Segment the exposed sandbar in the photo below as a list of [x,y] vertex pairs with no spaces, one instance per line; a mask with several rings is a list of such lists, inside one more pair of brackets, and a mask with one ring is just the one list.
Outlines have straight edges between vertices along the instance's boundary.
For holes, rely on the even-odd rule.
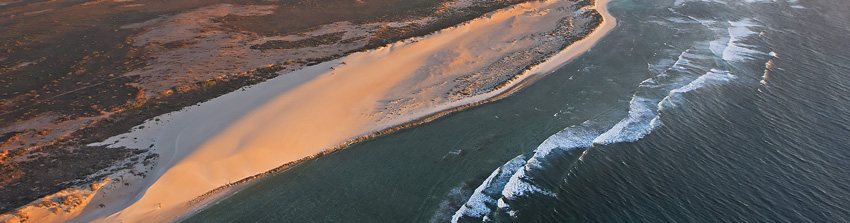
[[[95,197],[91,204],[112,201],[103,208],[89,208],[73,221],[131,222],[169,221],[189,211],[187,202],[212,190],[276,168],[282,164],[318,154],[356,139],[419,120],[425,120],[446,111],[490,100],[512,90],[526,79],[548,73],[587,50],[615,25],[614,19],[605,10],[606,0],[600,0],[593,6],[580,6],[571,1],[552,1],[528,2],[494,12],[483,17],[424,37],[410,39],[377,49],[308,67],[182,110],[161,116],[156,123],[148,122],[147,131],[138,131],[120,135],[106,141],[119,146],[141,146],[138,141],[153,142],[153,148],[160,156],[154,169],[140,183],[140,190],[114,194],[128,194],[120,198]],[[604,17],[601,24],[595,18]],[[594,26],[596,31],[587,34]]]

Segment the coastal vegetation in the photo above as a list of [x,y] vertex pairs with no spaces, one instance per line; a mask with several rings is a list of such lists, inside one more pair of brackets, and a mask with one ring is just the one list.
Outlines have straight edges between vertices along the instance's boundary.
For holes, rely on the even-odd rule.
[[[214,1],[188,0],[162,2],[150,0],[120,1],[94,1],[61,0],[57,1],[19,1],[0,5],[0,80],[0,196],[0,213],[8,212],[37,199],[75,185],[91,183],[81,181],[114,164],[145,151],[89,145],[130,129],[153,117],[202,102],[241,88],[259,83],[289,71],[337,58],[351,53],[375,48],[406,38],[427,34],[524,0],[478,1],[471,7],[458,11],[446,11],[445,4],[451,1],[401,0],[354,1],[333,0],[261,1],[218,0]],[[162,74],[154,80],[131,72],[153,67],[165,53],[206,44],[212,36],[197,35],[189,39],[141,43],[138,37],[150,31],[151,27],[131,28],[124,27],[220,4],[269,6],[275,8],[270,13],[250,14],[229,13],[223,16],[208,18],[215,26],[204,28],[223,33],[245,33],[258,37],[297,35],[315,31],[319,26],[344,21],[361,24],[420,20],[426,18],[437,18],[424,24],[414,23],[399,27],[384,26],[366,35],[345,39],[340,32],[311,36],[301,40],[273,40],[251,45],[253,50],[289,50],[336,44],[350,44],[366,40],[364,45],[341,52],[313,54],[260,66],[244,67],[204,76],[187,71]],[[190,66],[193,61],[177,61]]]

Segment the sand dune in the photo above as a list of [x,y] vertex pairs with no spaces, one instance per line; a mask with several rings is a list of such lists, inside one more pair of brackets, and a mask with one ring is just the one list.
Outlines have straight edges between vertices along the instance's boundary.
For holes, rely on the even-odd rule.
[[[141,187],[124,197],[96,196],[91,204],[109,203],[105,208],[89,208],[73,221],[118,222],[149,222],[169,221],[187,212],[186,202],[218,187],[277,167],[282,164],[316,154],[361,136],[368,135],[449,109],[494,97],[530,76],[547,73],[587,50],[614,26],[613,19],[604,9],[605,1],[596,1],[605,21],[588,37],[564,50],[559,49],[558,35],[548,35],[564,28],[564,21],[579,22],[581,15],[570,10],[571,1],[535,1],[500,10],[469,22],[428,36],[407,40],[385,47],[349,56],[302,69],[177,112],[161,116],[158,122],[146,123],[148,131],[136,131],[114,137],[105,142],[118,141],[115,146],[148,147],[135,141],[153,142],[153,150],[161,156],[153,171],[140,183]],[[534,60],[549,60],[525,72],[512,70],[516,64],[502,62],[522,61],[527,55],[527,65],[539,64]],[[488,74],[502,75],[498,77],[480,78]],[[453,94],[459,90],[470,93]],[[526,54],[521,52],[542,52]]]

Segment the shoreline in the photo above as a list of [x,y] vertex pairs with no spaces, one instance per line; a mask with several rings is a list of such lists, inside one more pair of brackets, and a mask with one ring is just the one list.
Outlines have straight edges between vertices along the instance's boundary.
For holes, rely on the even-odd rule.
[[[563,66],[592,48],[596,43],[616,26],[616,19],[607,11],[607,4],[612,0],[595,0],[595,8],[603,17],[602,22],[585,38],[570,45],[560,53],[550,58],[545,62],[525,71],[516,82],[494,96],[480,101],[443,110],[421,118],[377,132],[367,136],[362,136],[344,143],[312,157],[290,162],[272,170],[262,173],[263,176],[253,176],[243,179],[245,182],[229,185],[224,185],[196,198],[188,203],[193,203],[197,207],[175,219],[178,221],[185,219],[213,204],[217,201],[228,197],[238,192],[242,188],[257,180],[267,177],[271,177],[275,174],[297,165],[304,161],[332,153],[356,143],[378,137],[429,122],[450,114],[470,108],[500,100],[529,85],[548,74],[542,73],[551,73]],[[598,10],[601,4],[602,10]]]
[[[395,123],[385,123],[375,129],[372,134],[347,139],[343,142],[317,153],[291,161],[270,170],[244,178],[235,182],[216,187],[200,196],[189,201],[189,205],[185,205],[165,213],[172,213],[171,217],[156,216],[161,220],[175,220],[184,218],[217,200],[228,196],[237,190],[233,187],[240,187],[246,185],[245,183],[279,172],[309,159],[324,155],[358,142],[424,123],[460,110],[499,100],[528,85],[546,74],[550,73],[559,67],[587,51],[616,25],[616,20],[608,14],[606,7],[608,0],[597,0],[593,8],[602,15],[603,19],[593,31],[583,39],[573,43],[553,56],[525,71],[507,85],[499,89],[487,93],[465,98],[455,102],[410,114]],[[385,56],[397,47],[401,48],[419,41],[426,41],[434,36],[425,36],[411,39],[367,52],[383,52]],[[327,77],[327,75],[318,75],[304,79],[300,79],[299,83],[287,83],[292,88],[284,91],[289,92],[299,90],[295,88],[306,88],[305,84]],[[303,69],[310,71],[324,68],[334,70],[332,66],[347,58],[340,59],[324,63]],[[457,30],[457,26],[439,32],[433,35],[439,35],[445,31],[449,32]],[[87,219],[94,220],[108,221],[107,219],[101,218]],[[367,126],[374,126],[381,123],[367,123]],[[268,85],[271,80],[257,85]],[[152,179],[152,184],[156,183],[157,179]],[[171,168],[160,170],[166,172]],[[86,219],[74,219],[82,221]],[[193,154],[182,154],[188,156]],[[270,101],[276,100],[273,97]],[[247,113],[254,113],[254,110]],[[334,76],[333,71],[330,76]]]
[[[144,147],[108,148],[104,146],[87,146],[128,131],[159,115],[176,111],[307,66],[361,52],[401,40],[429,34],[526,0],[508,0],[471,5],[473,0],[444,0],[428,2],[432,7],[405,8],[413,2],[395,0],[392,5],[369,2],[358,3],[347,0],[332,0],[335,4],[307,5],[279,8],[286,2],[270,2],[259,4],[233,4],[220,0],[213,0],[178,6],[172,4],[156,5],[134,4],[133,9],[126,9],[127,2],[103,2],[55,8],[49,4],[36,7],[56,9],[39,16],[54,16],[72,11],[84,18],[69,20],[65,22],[96,21],[91,32],[72,28],[38,38],[55,38],[96,45],[98,49],[64,48],[69,55],[99,52],[96,58],[57,57],[47,47],[26,54],[33,56],[41,53],[46,59],[21,55],[13,46],[8,57],[0,58],[0,64],[17,69],[0,69],[0,73],[8,73],[12,79],[4,83],[32,83],[19,90],[19,95],[0,104],[7,109],[0,116],[0,172],[11,172],[0,177],[0,208],[5,215],[27,206],[38,205],[35,201],[66,189],[100,180],[100,171],[125,161],[135,154],[149,150],[147,143]],[[296,15],[295,24],[305,25],[301,28],[266,21],[300,11],[314,11],[318,13],[351,12],[374,6],[389,9],[325,21],[309,19],[315,15]],[[107,22],[100,19],[111,15],[129,18],[121,23]],[[81,13],[102,8],[121,8],[104,14]],[[31,30],[8,27],[12,33],[28,34]],[[78,35],[92,32],[102,33],[95,38]],[[46,41],[47,46],[58,47],[64,43]],[[41,27],[46,24],[36,22],[22,27]],[[85,63],[85,68],[61,65]],[[47,74],[67,72],[75,74],[70,76]],[[22,41],[24,45],[31,47],[38,42]],[[105,86],[123,86],[103,92]],[[11,96],[13,87],[0,92]],[[18,75],[31,72],[45,75]],[[20,22],[30,21],[21,17],[15,17]],[[75,100],[91,96],[93,100]],[[236,22],[227,18],[242,18]],[[32,78],[47,75],[51,78]],[[23,6],[12,6],[11,11]],[[353,4],[357,7],[339,7]]]

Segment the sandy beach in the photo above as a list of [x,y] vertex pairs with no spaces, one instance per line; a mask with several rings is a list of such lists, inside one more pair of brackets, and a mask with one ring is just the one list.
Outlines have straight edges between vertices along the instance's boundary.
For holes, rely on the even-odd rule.
[[[609,0],[597,0],[594,6],[577,9],[583,12],[597,10],[604,20],[592,33],[562,50],[557,46],[564,41],[555,36],[540,34],[557,33],[565,22],[580,24],[582,14],[568,10],[573,3],[566,1],[529,2],[500,10],[469,22],[428,35],[395,43],[388,46],[307,67],[179,111],[167,114],[145,123],[143,128],[108,139],[104,144],[134,148],[152,148],[159,156],[153,170],[143,179],[109,191],[99,190],[81,214],[71,222],[151,222],[172,221],[193,209],[187,202],[215,189],[276,168],[286,163],[310,157],[354,140],[439,114],[444,111],[479,103],[504,95],[526,80],[549,73],[588,50],[617,24],[604,8]],[[528,52],[556,52],[557,53],[527,56]],[[517,71],[516,65],[531,65],[530,69]],[[105,207],[93,207],[103,203]]]

